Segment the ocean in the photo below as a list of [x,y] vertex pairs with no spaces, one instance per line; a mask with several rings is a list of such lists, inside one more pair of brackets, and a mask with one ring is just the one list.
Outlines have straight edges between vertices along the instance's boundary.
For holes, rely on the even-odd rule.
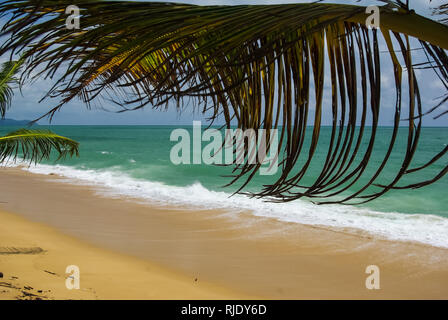
[[[47,174],[53,173],[65,177],[67,182],[95,186],[102,195],[113,197],[125,197],[134,201],[196,209],[223,209],[236,214],[248,211],[257,216],[274,218],[283,221],[336,228],[350,228],[393,240],[414,241],[440,247],[448,247],[448,178],[444,177],[434,184],[418,189],[391,191],[378,199],[362,205],[316,205],[306,198],[286,203],[274,203],[239,195],[232,195],[237,186],[222,187],[231,179],[225,176],[231,174],[231,168],[204,164],[173,164],[170,160],[170,151],[177,142],[170,141],[170,133],[179,126],[40,126],[80,142],[80,157],[56,162],[52,160],[22,168],[31,172]],[[423,129],[417,152],[412,167],[423,164],[444,148],[448,142],[448,128],[429,128]],[[382,126],[378,130],[373,158],[361,182],[368,180],[381,161],[388,146],[392,128]],[[402,128],[389,163],[380,177],[380,181],[390,181],[401,165],[407,139],[407,128]],[[304,179],[304,183],[310,183],[319,172],[327,150],[331,128],[322,128],[320,145],[316,152],[316,161]],[[399,185],[408,184],[419,180],[433,178],[447,163],[446,155],[432,166],[405,179]],[[264,184],[274,181],[275,176],[257,174],[245,191],[256,191]],[[4,134],[17,128],[1,126],[0,133]],[[9,162],[5,166],[18,166],[19,162],[14,164]],[[184,126],[187,130],[191,131],[191,126]],[[304,156],[308,152],[305,143]],[[367,138],[370,129],[366,129]],[[359,156],[364,155],[361,149]],[[204,147],[209,142],[203,142]]]

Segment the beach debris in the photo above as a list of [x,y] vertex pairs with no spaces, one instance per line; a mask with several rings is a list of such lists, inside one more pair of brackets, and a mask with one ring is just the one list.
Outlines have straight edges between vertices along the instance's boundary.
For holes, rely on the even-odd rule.
[[0,278],[3,278],[3,274],[4,273],[0,272]]
[[20,288],[15,286],[10,283],[6,282],[0,282],[0,286],[14,289],[20,289]]
[[52,275],[58,275],[56,273],[46,270],[43,271]]
[[23,296],[19,296],[16,298],[21,299],[25,298],[32,299],[39,299],[39,300],[41,299],[38,295],[21,290],[23,291],[21,291],[22,295]]
[[38,247],[0,247],[0,254],[37,254],[45,252],[42,248]]
[[[37,290],[37,294],[28,291],[33,290],[33,287],[25,285],[23,288],[16,286],[11,283],[7,282],[0,282],[0,287],[3,287],[15,290],[20,294],[15,297],[15,298],[19,300],[39,300],[48,299],[50,298],[44,295],[43,294],[43,290]],[[10,291],[7,290],[2,290],[1,292],[5,293]],[[49,289],[48,292],[50,291]]]

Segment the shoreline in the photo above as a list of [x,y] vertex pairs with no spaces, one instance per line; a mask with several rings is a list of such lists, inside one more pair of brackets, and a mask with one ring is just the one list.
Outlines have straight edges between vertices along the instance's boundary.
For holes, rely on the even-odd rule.
[[[220,288],[226,292],[239,292],[233,296],[260,297],[274,299],[427,299],[448,299],[448,250],[416,243],[386,240],[367,235],[341,232],[329,229],[277,221],[271,218],[256,217],[249,214],[234,214],[219,210],[197,210],[168,207],[164,208],[136,203],[123,199],[113,199],[101,197],[91,188],[57,181],[59,177],[31,173],[15,168],[4,168],[1,172],[3,184],[0,188],[2,196],[0,209],[55,229],[60,232],[95,247],[121,255],[131,256],[142,263],[151,263],[161,267],[165,271]],[[365,267],[377,264],[381,271],[381,290],[367,290],[365,286]],[[219,297],[227,297],[212,290],[207,292],[205,298],[213,299],[212,291]],[[7,266],[9,257],[0,256],[5,261]],[[0,246],[4,246],[2,235]],[[136,295],[137,300],[145,297]],[[415,290],[416,282],[419,289]]]
[[[44,176],[53,175],[58,182],[61,178],[65,182],[95,190],[95,193],[102,197],[125,199],[152,207],[187,208],[191,211],[208,209],[238,213],[242,212],[264,218],[271,218],[288,223],[290,222],[329,230],[364,234],[393,241],[413,242],[448,249],[448,218],[443,215],[428,211],[409,213],[401,213],[393,210],[379,211],[372,208],[341,205],[316,205],[309,201],[301,200],[296,202],[280,203],[271,203],[258,199],[254,199],[241,195],[235,195],[230,198],[230,193],[208,189],[199,182],[184,186],[168,185],[156,181],[134,178],[120,171],[74,168],[69,166],[40,164],[36,166],[27,167],[20,164],[9,167]],[[425,197],[423,202],[431,201]]]

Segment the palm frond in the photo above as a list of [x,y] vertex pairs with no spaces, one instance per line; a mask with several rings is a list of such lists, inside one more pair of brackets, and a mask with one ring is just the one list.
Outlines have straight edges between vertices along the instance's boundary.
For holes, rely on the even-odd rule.
[[10,85],[18,84],[18,80],[15,75],[19,72],[20,68],[23,63],[23,59],[16,61],[8,61],[4,62],[1,66],[0,73],[0,114],[3,119],[6,112],[10,107],[13,94],[13,89]]
[[[180,108],[191,99],[215,120],[221,114],[229,128],[234,120],[240,129],[265,129],[268,133],[273,129],[280,129],[281,176],[253,196],[268,197],[277,201],[289,201],[305,196],[311,198],[330,198],[330,202],[350,203],[370,201],[395,188],[417,188],[436,181],[446,174],[448,165],[437,176],[409,185],[399,186],[398,182],[406,175],[425,169],[447,153],[447,147],[423,164],[413,167],[412,161],[417,149],[424,113],[411,43],[415,37],[428,58],[426,64],[433,69],[446,90],[441,94],[448,98],[448,26],[415,14],[399,1],[388,1],[380,10],[381,30],[366,28],[366,8],[361,6],[319,3],[271,5],[203,6],[169,3],[110,1],[84,1],[78,5],[81,10],[81,30],[70,30],[65,27],[65,8],[73,2],[69,0],[8,0],[0,4],[0,13],[9,18],[2,30],[5,40],[0,52],[23,52],[28,64],[22,78],[56,77],[56,83],[44,97],[60,97],[61,102],[47,113],[50,117],[66,103],[77,97],[89,104],[97,98],[111,99],[126,110],[150,106],[162,108],[173,102]],[[335,198],[359,182],[372,158],[382,104],[381,78],[385,73],[395,80],[395,92],[393,130],[381,160],[365,182],[347,196]],[[303,179],[314,163],[322,126],[322,115],[326,112],[332,115],[332,133],[321,172],[307,186]],[[379,183],[378,178],[389,161],[396,142],[400,124],[407,126],[407,138],[401,164],[387,183]],[[235,166],[233,183],[242,179],[241,192],[260,168],[260,164],[245,164]],[[387,48],[386,59],[381,54],[379,44],[381,35]],[[385,59],[394,66],[388,70],[380,69]],[[443,100],[429,112],[437,111],[448,100]],[[307,147],[307,128],[312,125],[310,141]],[[324,78],[328,67],[329,79]],[[330,102],[323,104],[327,96]]]
[[19,129],[4,136],[0,137],[0,163],[8,159],[16,160],[18,156],[27,161],[36,163],[44,159],[49,159],[52,151],[56,151],[59,159],[69,156],[79,155],[79,151],[78,149],[79,143],[70,139],[56,134],[47,130],[39,130]]
[[440,21],[445,24],[448,24],[448,2],[443,4],[442,4],[435,9],[433,13],[436,15],[444,16],[443,17]]

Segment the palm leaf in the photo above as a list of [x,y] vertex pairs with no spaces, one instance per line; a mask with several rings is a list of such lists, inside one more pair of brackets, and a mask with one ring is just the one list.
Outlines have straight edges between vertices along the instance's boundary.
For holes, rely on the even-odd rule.
[[11,101],[13,94],[13,90],[11,85],[18,83],[18,79],[15,77],[23,63],[23,59],[16,61],[8,61],[2,64],[0,71],[0,114],[3,119],[6,112],[10,107]]
[[[179,109],[192,100],[214,119],[222,115],[228,128],[234,120],[240,129],[280,129],[281,175],[254,196],[269,197],[277,201],[290,201],[304,196],[312,198],[330,198],[330,202],[352,203],[370,201],[392,189],[422,187],[443,177],[448,171],[447,165],[433,178],[406,185],[397,185],[402,178],[440,161],[448,150],[444,148],[425,163],[412,166],[412,160],[416,152],[424,115],[412,45],[415,38],[428,59],[422,66],[432,68],[445,89],[440,100],[428,113],[436,112],[448,99],[448,26],[415,14],[399,1],[389,1],[380,9],[381,30],[369,29],[365,26],[365,6],[317,3],[247,6],[199,6],[169,3],[109,1],[84,1],[78,5],[81,10],[81,30],[70,30],[65,27],[65,9],[72,1],[40,0],[9,0],[0,4],[0,13],[9,18],[2,30],[7,37],[0,52],[24,52],[28,69],[22,74],[22,78],[56,77],[56,83],[44,97],[59,97],[61,102],[47,113],[50,117],[66,103],[77,96],[89,105],[96,98],[110,99],[126,110],[151,106],[161,109],[174,101]],[[382,106],[381,75],[389,74],[395,81],[396,100],[392,134],[380,162],[364,183],[358,184],[372,158]],[[332,132],[322,170],[309,185],[304,183],[304,178],[313,165],[322,127],[323,112],[332,114]],[[401,164],[386,184],[379,179],[396,145],[400,124],[407,126],[407,138]],[[242,179],[241,192],[261,166],[247,163],[235,166],[233,183]],[[384,56],[380,51],[379,42],[383,40],[388,50]],[[390,70],[380,69],[386,59],[393,64]],[[356,191],[341,197],[356,185]],[[311,125],[310,144],[306,139]],[[325,79],[325,69],[329,69],[329,79]],[[331,102],[324,106],[326,96]]]
[[[25,160],[32,162],[38,162],[45,158],[49,158],[52,150],[58,151],[58,159],[68,156],[78,155],[78,143],[70,139],[58,135],[46,130],[37,130],[19,129],[0,138],[0,163],[11,158],[16,159],[19,155]],[[16,61],[8,61],[2,64],[0,72],[0,111],[2,119],[10,106],[13,94],[12,84],[17,84],[18,80],[16,77],[23,63],[23,58]]]
[[0,137],[0,162],[13,158],[14,161],[19,156],[25,160],[36,163],[44,159],[50,159],[52,149],[58,153],[58,159],[66,157],[68,155],[70,156],[79,155],[78,146],[79,146],[78,142],[51,132],[47,130],[39,130],[19,129],[4,136]]
[[435,15],[439,15],[444,16],[440,21],[445,24],[448,24],[448,2],[441,4],[436,8],[433,10],[433,14]]

